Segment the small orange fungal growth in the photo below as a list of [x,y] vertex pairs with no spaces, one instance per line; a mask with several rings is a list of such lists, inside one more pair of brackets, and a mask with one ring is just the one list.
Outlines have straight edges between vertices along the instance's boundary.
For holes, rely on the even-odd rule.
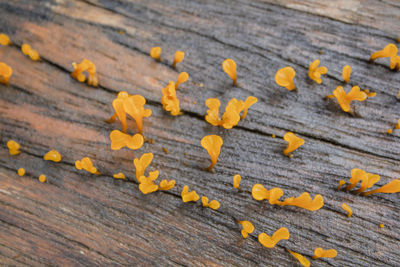
[[343,68],[342,73],[342,77],[344,81],[344,82],[348,83],[350,79],[351,71],[351,67],[349,65],[345,65]]
[[248,235],[253,232],[255,228],[253,224],[251,222],[247,221],[236,221],[242,226],[243,230],[242,228],[241,233],[244,239],[248,238]]
[[222,144],[223,146],[223,141],[221,137],[217,135],[209,135],[202,138],[201,143],[202,147],[207,151],[209,155],[211,160],[211,163],[208,169],[212,173],[212,169],[217,162],[220,152]]
[[325,66],[321,67],[318,67],[320,63],[321,62],[317,59],[318,60],[313,61],[309,66],[308,74],[309,78],[320,84],[322,83],[321,75],[326,74],[328,70]]
[[152,112],[150,109],[145,109],[144,106],[146,104],[146,100],[143,96],[139,95],[133,95],[126,97],[123,101],[123,108],[127,114],[131,116],[135,121],[138,128],[139,133],[142,134],[143,130],[143,118],[151,116]]
[[277,71],[277,72],[275,75],[275,82],[280,86],[284,87],[290,91],[291,91],[297,88],[296,87],[293,81],[294,78],[296,74],[295,70],[291,67],[287,66],[289,67],[285,67]]
[[258,236],[258,241],[265,247],[269,248],[273,248],[279,241],[283,239],[285,240],[289,239],[290,235],[290,234],[287,228],[283,227],[279,229],[272,235],[272,237],[269,236],[265,233],[260,233]]
[[399,193],[400,191],[400,180],[396,179],[394,180],[393,180],[387,184],[377,189],[373,190],[363,193],[364,196],[366,196],[377,193]]
[[36,61],[40,59],[39,53],[35,50],[28,44],[24,44],[21,46],[21,50],[23,54],[27,55],[34,61]]
[[25,169],[23,168],[19,168],[17,172],[19,176],[24,176],[25,172]]
[[0,33],[0,44],[4,46],[9,45],[11,42],[9,36],[3,33]]
[[194,191],[189,192],[189,187],[186,185],[185,184],[181,193],[182,201],[185,202],[197,202],[199,199],[200,198],[198,194]]
[[175,185],[175,180],[169,180],[169,181],[164,179],[164,180],[161,181],[159,186],[159,190],[167,191],[168,190],[172,189]]
[[7,143],[7,146],[9,150],[9,154],[11,155],[15,155],[20,154],[19,147],[20,149],[20,144],[13,140],[9,140]]
[[44,160],[46,160],[56,162],[60,162],[62,158],[61,154],[57,151],[55,150],[51,150],[48,152],[43,156]]
[[365,92],[361,91],[359,87],[357,86],[352,87],[351,91],[348,93],[345,92],[342,86],[338,86],[333,92],[333,95],[337,100],[339,104],[343,111],[348,112],[350,111],[350,107],[351,101],[364,101],[367,99],[367,95]]
[[119,121],[120,120],[123,127],[122,131],[125,133],[126,133],[127,129],[126,117],[126,113],[124,107],[124,100],[130,95],[126,92],[124,91],[120,91],[122,92],[119,92],[117,98],[113,100],[112,105],[115,111],[115,112],[111,118],[106,121],[109,123],[111,123],[115,121],[118,116]]
[[237,83],[237,79],[236,64],[234,60],[230,59],[225,59],[222,64],[222,67],[225,73],[232,79],[234,87]]
[[158,60],[159,62],[162,51],[161,47],[154,47],[152,48],[151,48],[150,52],[150,56],[156,60]]
[[376,96],[377,93],[375,92],[370,92],[370,90],[368,89],[364,89],[363,92],[364,92],[368,95],[367,96],[371,98]]
[[97,170],[97,168],[93,166],[93,164],[89,157],[85,157],[80,160],[77,160],[75,163],[75,165],[76,169],[81,170],[85,170],[93,174],[100,174]]
[[384,228],[385,226],[385,225],[381,223],[382,224],[379,224],[380,229],[381,228]]
[[219,209],[220,205],[220,203],[216,200],[209,201],[208,197],[204,196],[203,195],[201,199],[203,207],[208,207],[214,210],[215,210]]
[[356,187],[359,182],[361,182],[361,185],[359,189],[355,191],[355,193],[359,193],[363,192],[367,189],[370,188],[376,183],[380,180],[380,176],[376,174],[368,173],[362,169],[354,168],[351,172],[351,177],[349,180],[349,185],[344,189],[348,191],[351,190],[355,187]]
[[86,78],[84,74],[82,73],[85,71],[88,73],[87,82],[90,85],[96,87],[98,84],[98,79],[96,75],[96,68],[95,64],[87,59],[83,59],[81,63],[78,64],[74,62],[72,64],[74,70],[71,74],[72,77],[76,79],[80,82],[85,82]]
[[283,139],[288,142],[288,146],[283,152],[286,156],[290,153],[294,151],[305,143],[305,140],[297,136],[293,133],[292,132],[288,132],[284,135]]
[[248,96],[244,103],[244,108],[243,113],[240,119],[244,119],[247,115],[247,112],[250,107],[254,104],[258,102],[258,99],[257,98],[253,96],[249,96],[249,98]]
[[149,166],[153,159],[153,154],[151,153],[144,153],[139,159],[137,158],[136,157],[133,161],[136,171],[136,177],[138,181],[140,177],[145,175],[145,171],[148,166]]
[[172,67],[175,68],[177,63],[178,63],[182,61],[183,61],[185,54],[183,51],[176,51],[176,52],[174,56],[174,60],[172,64]]
[[337,255],[337,251],[335,249],[331,249],[325,250],[319,247],[314,250],[314,256],[312,257],[313,259],[324,258],[335,258]]
[[41,183],[47,182],[45,181],[47,180],[45,175],[43,174],[41,174],[38,179]]
[[10,77],[12,76],[12,68],[5,63],[4,62],[0,62],[0,83],[6,84],[7,86]]
[[233,187],[240,190],[241,188],[240,189],[241,176],[238,174],[237,174],[233,176]]
[[314,211],[318,210],[323,207],[324,203],[323,197],[319,194],[315,195],[314,200],[310,197],[309,193],[305,192],[298,197],[296,198],[293,197],[287,198],[283,201],[281,205],[284,206],[286,205],[295,206],[312,211]]
[[113,178],[118,179],[126,179],[126,175],[125,177],[124,173],[120,172],[115,174],[114,173]]
[[347,217],[351,217],[352,213],[353,213],[351,207],[344,203],[343,202],[342,207],[343,209],[348,212]]
[[392,129],[388,129],[387,132],[389,134],[390,134],[394,131]]
[[149,172],[149,176],[147,177],[146,177],[143,175],[139,177],[139,190],[144,194],[148,194],[156,191],[160,188],[153,182],[158,178],[159,172],[157,171],[153,171],[155,172]]
[[136,134],[132,136],[129,135],[122,132],[118,130],[114,130],[110,133],[111,145],[111,149],[114,150],[118,150],[126,146],[130,149],[135,150],[139,149],[143,146],[144,140],[143,136],[140,134]]
[[390,59],[390,69],[393,69],[398,66],[395,65],[399,64],[399,69],[400,67],[400,63],[398,63],[398,59],[399,60],[397,55],[398,49],[396,45],[394,44],[388,44],[388,45],[384,47],[384,49],[378,51],[373,53],[370,58],[370,60],[371,62],[378,58],[382,58],[389,57]]
[[339,191],[341,187],[345,184],[346,184],[346,181],[344,180],[340,180],[337,188]]
[[176,91],[174,82],[170,80],[170,82],[166,87],[162,89],[162,95],[161,102],[163,106],[163,109],[171,113],[171,115],[175,116],[180,115],[182,114],[180,110],[180,104],[179,100],[176,95]]
[[181,72],[178,76],[177,80],[175,84],[175,88],[176,90],[178,89],[178,85],[183,83],[187,81],[189,78],[189,76],[187,72]]
[[307,258],[306,258],[302,255],[298,253],[294,252],[290,250],[288,250],[289,253],[299,261],[301,265],[305,267],[309,267],[310,265],[310,263]]

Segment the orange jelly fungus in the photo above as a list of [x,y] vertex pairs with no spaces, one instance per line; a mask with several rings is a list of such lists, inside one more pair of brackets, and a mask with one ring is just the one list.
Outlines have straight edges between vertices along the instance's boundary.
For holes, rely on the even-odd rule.
[[237,77],[236,64],[234,60],[230,59],[225,59],[222,64],[222,67],[224,71],[233,81],[233,82],[234,87],[237,83]]
[[394,180],[393,180],[387,184],[377,189],[373,190],[363,193],[364,196],[366,196],[377,193],[399,193],[400,191],[400,180],[396,179]]
[[61,154],[57,151],[55,150],[51,150],[48,152],[43,156],[44,160],[46,160],[56,162],[60,162],[62,158]]
[[10,40],[9,36],[3,33],[1,33],[0,36],[0,44],[4,46],[9,45],[11,43]]
[[147,177],[146,177],[143,175],[139,177],[139,190],[144,194],[148,194],[157,191],[159,187],[154,182],[158,177],[159,174],[158,171],[153,171],[155,172],[149,172],[149,176]]
[[136,122],[137,127],[140,134],[142,134],[143,126],[143,118],[151,116],[152,112],[150,109],[145,109],[144,106],[146,104],[146,100],[143,96],[139,95],[132,95],[127,97],[127,98],[123,100],[123,108],[127,114],[131,116]]
[[189,192],[189,187],[186,185],[185,185],[181,193],[182,201],[185,202],[195,202],[199,200],[199,195],[194,191]]
[[364,92],[368,95],[366,96],[371,98],[374,97],[375,97],[377,93],[375,92],[370,92],[370,90],[368,89],[364,89],[363,92]]
[[248,238],[248,235],[253,232],[255,228],[253,224],[251,222],[247,221],[236,221],[241,225],[243,229],[242,228],[241,233],[244,239]]
[[341,190],[340,189],[344,184],[346,184],[346,181],[344,180],[340,180],[338,185],[337,190]]
[[43,174],[41,174],[38,179],[40,179],[38,180],[42,183],[46,182],[46,180],[47,180],[45,175]]
[[19,168],[17,172],[19,176],[24,176],[25,174],[25,169],[23,168]]
[[39,53],[36,50],[32,49],[30,45],[28,44],[24,44],[21,46],[21,50],[23,54],[27,55],[34,61],[36,61],[40,59]]
[[209,201],[208,197],[204,196],[201,197],[202,204],[204,207],[208,207],[214,210],[215,210],[219,209],[220,205],[220,203],[216,200]]
[[346,186],[345,190],[351,190],[355,187],[356,187],[359,182],[361,182],[361,185],[359,189],[355,191],[355,193],[359,193],[363,192],[367,189],[370,188],[376,183],[380,180],[380,176],[376,174],[368,173],[361,169],[355,168],[351,170],[351,177],[349,180],[349,184],[350,185]]
[[127,131],[126,114],[123,104],[124,104],[124,100],[128,98],[129,94],[127,92],[123,91],[121,91],[120,93],[119,91],[117,98],[113,100],[112,105],[115,111],[115,112],[111,118],[106,121],[109,123],[111,123],[115,121],[118,116],[119,121],[120,120],[123,127],[122,131],[125,133]]
[[87,59],[85,59],[80,63],[78,64],[74,62],[72,64],[74,70],[71,74],[72,77],[76,79],[80,82],[85,82],[86,78],[84,74],[82,73],[85,71],[88,73],[87,82],[90,85],[96,87],[98,84],[98,79],[96,75],[96,65]]
[[394,44],[387,44],[389,45],[385,46],[383,50],[378,50],[380,51],[375,52],[371,55],[370,60],[371,62],[378,58],[384,58],[389,57],[390,59],[390,69],[394,69],[396,67],[397,69],[397,66],[395,65],[399,64],[399,69],[400,67],[400,63],[397,55],[398,49],[396,45]]
[[9,154],[11,155],[15,155],[20,154],[19,147],[20,149],[20,144],[14,141],[14,140],[10,140],[7,142],[7,146],[9,150]]
[[294,151],[305,143],[305,140],[297,136],[293,133],[292,132],[288,132],[284,135],[283,139],[288,142],[288,146],[283,152],[286,156],[290,153]]
[[381,228],[384,228],[386,226],[383,224],[379,224],[380,229]]
[[293,81],[294,78],[296,74],[295,70],[291,67],[287,66],[289,67],[285,67],[277,71],[275,75],[275,82],[280,86],[284,87],[290,91],[291,91],[297,88],[296,87]]
[[310,197],[309,193],[305,192],[298,197],[296,198],[293,197],[287,198],[279,205],[285,206],[286,205],[295,206],[312,211],[314,211],[318,210],[323,207],[324,203],[323,197],[319,194],[315,195],[314,200]]
[[118,150],[126,146],[130,149],[135,150],[139,149],[143,146],[144,140],[143,136],[140,134],[136,134],[132,136],[129,135],[122,132],[118,130],[114,130],[110,133],[111,145],[111,149],[114,150]]
[[75,163],[75,165],[76,169],[81,170],[85,170],[93,174],[99,174],[96,167],[94,167],[92,162],[89,157],[85,157],[80,160],[77,160]]
[[298,253],[294,252],[290,250],[288,250],[289,253],[299,261],[302,266],[309,267],[310,265],[310,264],[309,260],[302,255]]
[[182,51],[176,51],[175,55],[174,56],[174,60],[172,64],[172,67],[175,68],[177,63],[178,63],[184,60],[185,53]]
[[343,202],[342,207],[343,209],[348,212],[347,217],[351,217],[353,212],[352,211],[351,207],[344,203]]
[[179,85],[185,82],[189,79],[189,76],[187,72],[181,72],[178,76],[177,80],[175,84],[175,89],[177,90]]
[[115,174],[114,173],[113,178],[118,179],[126,179],[126,175],[125,177],[124,173],[120,172]]
[[238,174],[237,174],[233,176],[233,187],[240,190],[241,188],[240,189],[241,176]]
[[333,92],[333,95],[337,100],[339,104],[343,111],[348,112],[350,111],[350,107],[351,101],[364,101],[367,99],[367,95],[365,92],[361,91],[359,87],[357,86],[352,87],[351,91],[350,92],[346,94],[346,93],[342,86],[338,86]]
[[180,110],[180,104],[179,100],[176,95],[176,91],[174,82],[170,80],[170,82],[166,87],[162,89],[162,95],[161,102],[163,106],[163,109],[171,113],[171,115],[175,116],[180,115],[182,114]]
[[390,134],[394,131],[392,129],[388,129],[387,132],[389,134]]
[[345,65],[343,68],[342,73],[342,77],[344,81],[344,82],[348,83],[350,79],[351,71],[351,67],[349,65]]
[[169,181],[165,179],[161,181],[159,186],[159,190],[167,191],[168,190],[172,189],[175,185],[175,180],[169,180]]
[[217,162],[217,160],[220,154],[221,146],[223,145],[223,141],[221,137],[217,135],[209,135],[202,138],[201,143],[202,147],[207,151],[210,157],[211,161],[211,163],[208,169],[211,173],[214,166]]
[[328,70],[325,66],[321,67],[318,67],[320,63],[321,62],[317,59],[318,60],[313,61],[309,66],[308,74],[309,78],[320,84],[322,83],[321,75],[326,74]]
[[12,68],[5,63],[1,62],[0,63],[0,83],[7,84],[8,84],[9,78],[11,77],[12,73]]
[[314,250],[314,256],[312,257],[313,259],[324,258],[335,258],[337,255],[337,251],[335,249],[331,249],[325,250],[319,247]]
[[[135,158],[133,161],[136,171],[136,177],[138,181],[140,177],[145,175],[145,171],[148,166],[149,166],[153,159],[153,154],[151,153],[145,153],[139,158],[141,159]],[[157,171],[156,171],[157,173],[159,172]],[[150,173],[152,173],[151,171]]]
[[255,184],[252,188],[252,195],[254,199],[259,201],[267,199],[271,205],[280,205],[283,203],[278,200],[283,196],[284,192],[281,188],[273,188],[269,190],[266,189],[263,185],[259,184]]
[[150,52],[150,56],[156,60],[160,60],[160,58],[162,51],[161,47],[154,47],[152,48],[151,48]]
[[265,247],[269,248],[273,248],[279,241],[283,239],[285,240],[289,239],[290,235],[288,229],[284,227],[283,227],[279,229],[278,229],[271,237],[265,233],[260,233],[258,236],[258,241]]

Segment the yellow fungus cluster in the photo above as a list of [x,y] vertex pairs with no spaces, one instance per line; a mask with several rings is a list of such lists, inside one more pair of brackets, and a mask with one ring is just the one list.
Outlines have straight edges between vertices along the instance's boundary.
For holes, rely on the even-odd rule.
[[118,150],[126,146],[130,149],[135,150],[139,149],[143,146],[144,140],[143,136],[140,134],[136,134],[132,136],[129,135],[122,132],[118,130],[114,130],[110,133],[111,145],[111,149],[114,150]]
[[299,261],[301,265],[305,267],[309,267],[310,265],[310,261],[302,255],[298,253],[294,252],[290,250],[288,250],[289,253]]
[[96,87],[98,84],[98,79],[96,75],[96,68],[95,64],[87,59],[85,59],[80,63],[78,64],[74,62],[72,64],[74,70],[71,74],[72,77],[83,83],[86,79],[86,76],[82,73],[85,71],[88,73],[87,82],[90,85]]
[[288,142],[288,146],[287,147],[283,152],[285,156],[289,155],[290,153],[294,151],[305,143],[305,140],[297,136],[293,133],[292,132],[288,132],[284,135],[283,139],[287,142]]
[[237,83],[237,78],[236,65],[235,61],[231,59],[227,59],[223,61],[222,66],[223,69],[226,74],[232,79],[234,87]]
[[125,177],[124,173],[120,172],[115,174],[114,173],[113,178],[118,179],[126,179],[126,175]]
[[19,168],[17,171],[18,175],[20,176],[24,176],[25,174],[25,169],[23,168]]
[[10,44],[11,44],[11,42],[9,36],[3,33],[0,33],[0,45],[6,46]]
[[75,161],[75,165],[76,169],[81,170],[85,170],[93,174],[99,174],[96,167],[94,167],[92,162],[90,158],[89,157],[85,157],[80,160]]
[[288,90],[291,91],[295,89],[296,89],[296,87],[293,80],[296,74],[295,70],[291,67],[288,66],[278,70],[275,75],[275,82],[280,86],[284,87]]
[[344,82],[348,83],[350,79],[351,71],[351,67],[349,65],[345,65],[343,68],[342,73],[342,77],[344,81]]
[[353,212],[351,207],[344,203],[343,202],[342,207],[343,209],[348,212],[347,217],[351,217]]
[[208,207],[214,210],[215,210],[219,209],[220,205],[220,203],[216,200],[209,201],[208,197],[204,196],[203,195],[201,199],[203,207]]
[[326,74],[328,70],[325,66],[321,67],[318,67],[320,63],[321,62],[317,59],[318,60],[313,61],[309,66],[308,74],[309,78],[320,84],[322,83],[321,75]]
[[45,160],[56,162],[60,162],[62,158],[61,154],[57,151],[55,150],[50,150],[50,151],[46,153],[43,157],[44,161]]
[[179,85],[185,82],[189,79],[189,76],[187,72],[181,72],[178,76],[177,80],[175,84],[175,89],[177,90]]
[[210,157],[211,161],[211,163],[208,169],[211,172],[217,161],[220,154],[221,146],[223,145],[223,141],[221,137],[217,135],[209,135],[202,138],[201,143],[202,147],[207,151]]
[[284,239],[285,240],[289,239],[290,235],[290,234],[287,228],[283,227],[274,232],[274,233],[271,237],[265,233],[260,233],[258,236],[258,241],[265,247],[269,248],[273,248],[279,241]]
[[9,154],[11,155],[15,155],[20,154],[20,144],[13,140],[9,140],[7,143],[7,146],[9,150]]
[[4,62],[0,62],[0,83],[6,84],[7,86],[10,76],[11,78],[12,72],[12,68],[5,63]]
[[151,48],[150,52],[150,56],[156,60],[158,60],[159,62],[161,55],[162,51],[161,47],[155,47]]
[[39,53],[35,50],[28,44],[23,44],[21,47],[21,49],[22,53],[28,56],[34,61],[38,61],[40,58]]
[[371,191],[363,193],[364,196],[366,196],[377,193],[399,193],[400,191],[400,180],[396,179],[395,179],[390,182],[389,183],[382,186],[381,187]]
[[47,179],[45,175],[43,174],[41,174],[38,179],[41,183],[47,182],[46,181]]
[[236,221],[242,226],[243,230],[242,228],[241,233],[244,239],[248,238],[248,235],[253,232],[255,228],[253,224],[251,222],[247,221]]
[[115,111],[114,115],[109,119],[108,118],[107,122],[111,123],[115,121],[117,117],[120,121],[122,125],[122,132],[126,133],[127,129],[126,114],[129,114],[136,122],[137,127],[140,134],[142,134],[143,124],[143,118],[151,116],[152,112],[150,109],[145,109],[144,106],[147,103],[144,97],[140,95],[129,95],[126,91],[122,91],[118,93],[117,98],[113,100],[112,105]]
[[337,251],[335,249],[331,249],[325,250],[319,247],[314,250],[314,256],[312,257],[313,259],[324,258],[335,258],[337,255]]
[[161,102],[163,106],[163,109],[169,112],[174,116],[181,115],[180,108],[180,104],[179,100],[176,95],[176,89],[175,85],[173,81],[170,81],[168,85],[164,88],[162,90],[162,95]]
[[172,189],[175,185],[175,180],[169,180],[169,181],[165,179],[161,181],[159,185],[159,190],[167,191],[168,190]]
[[[217,98],[210,98],[205,101],[206,106],[208,107],[207,114],[205,117],[205,120],[214,126],[221,126],[226,129],[230,129],[238,124],[239,121],[247,116],[248,109],[259,100],[256,97],[250,96],[244,101],[238,100],[235,98],[231,99],[228,103],[225,109],[225,112],[221,119],[219,114],[220,102]],[[239,114],[243,111],[242,115]]]
[[181,193],[182,201],[185,202],[197,202],[199,199],[200,198],[198,194],[194,191],[189,191],[189,187],[186,185],[185,184]]
[[346,93],[342,86],[338,86],[333,92],[333,95],[330,95],[326,97],[329,98],[335,97],[343,111],[348,112],[349,112],[351,107],[350,105],[352,101],[364,101],[366,100],[368,96],[366,92],[359,90],[361,89],[357,86],[353,86],[349,93]]
[[237,175],[234,175],[233,180],[233,187],[239,190],[241,190],[240,185],[241,180],[241,176],[239,174],[235,174]]
[[384,58],[389,57],[390,59],[390,69],[393,69],[400,70],[400,56],[397,55],[398,49],[396,45],[394,44],[389,44],[386,46],[381,50],[375,52],[371,55],[370,60],[371,62],[378,58]]
[[176,51],[176,53],[174,55],[174,60],[172,64],[172,67],[175,68],[176,68],[176,64],[182,61],[183,61],[185,54],[183,51]]

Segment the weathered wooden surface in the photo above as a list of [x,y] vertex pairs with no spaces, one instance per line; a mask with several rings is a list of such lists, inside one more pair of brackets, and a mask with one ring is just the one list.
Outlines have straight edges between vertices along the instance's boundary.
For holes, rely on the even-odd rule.
[[[370,53],[395,40],[400,31],[400,7],[397,1],[293,1],[207,1],[116,1],[112,0],[62,1],[2,1],[0,5],[0,31],[8,33],[15,45],[0,48],[0,60],[13,67],[14,73],[8,86],[0,86],[0,209],[0,264],[14,266],[64,265],[69,266],[94,265],[172,265],[297,266],[297,261],[286,252],[285,247],[310,257],[317,246],[337,249],[337,258],[313,261],[311,266],[396,266],[400,260],[399,196],[394,194],[363,197],[335,190],[339,179],[348,178],[352,167],[381,175],[380,185],[400,176],[400,131],[388,136],[385,132],[400,118],[398,95],[400,74],[389,70],[387,61],[379,60],[374,64],[368,63]],[[144,134],[155,141],[134,152],[127,150],[111,151],[108,136],[113,129],[120,129],[120,123],[108,124],[103,121],[113,113],[111,103],[120,90],[144,95],[154,115],[144,121]],[[204,102],[208,97],[219,97],[224,105],[232,96],[243,99],[250,95],[258,96],[259,102],[251,108],[246,119],[230,130],[214,127],[203,120],[206,110]],[[296,196],[305,191],[324,195],[325,205],[320,211],[312,212],[293,207],[275,207],[253,200],[249,193],[254,183],[283,188],[286,196]],[[341,70],[346,63],[352,66],[351,84],[377,92],[377,96],[355,106],[361,117],[351,117],[341,111],[335,101],[323,101],[323,97],[341,84]],[[132,159],[150,151],[156,156],[150,168],[160,169],[160,178],[175,178],[178,184],[173,190],[144,196],[138,191]],[[163,111],[160,104],[161,88],[177,77],[178,71],[188,71],[191,80],[182,85],[178,94],[184,114],[175,118]],[[91,59],[98,68],[100,88],[91,88],[70,78],[71,62]],[[200,138],[211,133],[222,135],[224,143],[214,175],[203,170],[209,163],[208,154],[200,147]],[[181,203],[180,192],[184,185],[222,203],[218,211],[202,208],[200,204]],[[295,80],[299,92],[289,92],[274,83],[275,70],[287,65],[293,66],[297,72]],[[260,231],[269,234],[283,226],[289,229],[291,237],[273,249],[263,248],[256,240]],[[286,131],[293,131],[307,140],[291,160],[281,154],[286,144],[281,138]],[[319,86],[307,78],[308,64],[317,58],[330,70]],[[74,161],[85,156],[90,156],[103,175],[97,176],[75,170]],[[238,63],[238,86],[233,88],[220,63],[229,56]],[[249,219],[257,229],[247,240],[243,240],[235,220]],[[43,60],[35,63],[20,52],[20,46],[26,42],[39,51]],[[49,149],[56,149],[64,156],[61,163],[46,162],[41,158]],[[5,144],[10,138],[22,143],[21,155],[9,156]],[[185,59],[175,70],[170,67],[175,50],[186,51]],[[147,55],[152,46],[162,46],[162,64],[156,62]],[[232,186],[232,175],[241,173],[244,192],[238,193]],[[355,214],[348,219],[340,206],[344,202],[351,206]],[[121,171],[128,175],[127,181],[113,180],[112,174]],[[18,177],[15,172],[22,166],[28,171],[26,176]],[[43,173],[49,178],[46,184],[39,183],[36,178]],[[131,120],[127,127],[132,134],[137,129]],[[161,148],[167,148],[170,152],[167,156]]]

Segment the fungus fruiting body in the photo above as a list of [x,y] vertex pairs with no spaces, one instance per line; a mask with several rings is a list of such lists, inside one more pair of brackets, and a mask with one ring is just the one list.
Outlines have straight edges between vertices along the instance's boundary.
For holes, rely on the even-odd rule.
[[41,174],[38,179],[41,183],[47,182],[46,181],[47,179],[45,175],[43,174]]
[[302,255],[298,253],[294,252],[290,250],[288,250],[289,253],[299,261],[301,265],[305,267],[309,267],[310,266],[310,262]]
[[199,199],[200,198],[198,194],[194,191],[189,191],[189,187],[186,185],[185,184],[181,193],[182,201],[185,202],[197,202]]
[[232,79],[234,87],[237,83],[237,79],[236,64],[234,60],[231,59],[227,59],[223,61],[222,66],[223,69],[226,74]]
[[243,230],[242,228],[241,233],[244,239],[248,238],[248,235],[253,232],[255,228],[253,224],[251,222],[247,221],[236,221],[242,226]]
[[337,255],[337,251],[335,249],[331,249],[325,250],[319,247],[314,250],[314,256],[312,257],[313,259],[324,258],[335,258]]
[[178,63],[182,61],[183,61],[185,54],[183,51],[176,51],[176,52],[174,56],[174,60],[172,64],[172,67],[175,68],[177,63]]
[[201,197],[202,204],[204,207],[208,207],[214,210],[215,210],[219,209],[220,205],[220,204],[217,200],[213,200],[209,201],[208,197],[204,196]]
[[291,132],[287,132],[284,136],[284,140],[288,142],[288,147],[283,151],[286,156],[290,153],[294,151],[305,143],[305,140],[295,135],[295,134]]
[[338,184],[337,190],[341,190],[340,189],[344,184],[346,184],[346,181],[344,180],[340,180]]
[[351,71],[351,67],[349,65],[345,65],[343,68],[342,73],[342,77],[344,81],[344,82],[348,83],[350,79]]
[[176,95],[176,90],[175,85],[173,81],[170,81],[168,85],[164,88],[162,90],[162,95],[161,102],[163,106],[163,109],[169,112],[170,112],[171,115],[175,116],[180,115],[182,114],[180,110],[180,102]]
[[382,224],[379,224],[380,229],[381,228],[384,228],[385,226],[385,225],[381,223]]
[[55,150],[51,150],[48,152],[43,156],[44,160],[46,160],[56,162],[60,162],[62,158],[61,154],[57,151]]
[[344,203],[343,202],[342,207],[343,209],[348,212],[347,217],[351,217],[353,212],[352,211],[351,207]]
[[25,173],[25,169],[23,168],[19,168],[17,171],[17,172],[19,176],[23,176]]
[[181,84],[185,82],[189,79],[189,76],[187,72],[181,72],[178,76],[177,80],[175,84],[175,89],[178,89],[179,84]]
[[285,240],[289,239],[290,235],[290,234],[287,228],[283,227],[279,229],[278,229],[271,237],[265,233],[260,233],[258,236],[258,241],[265,247],[269,248],[273,248],[279,241],[283,239]]
[[318,60],[313,61],[309,66],[308,74],[309,78],[320,84],[322,83],[321,75],[326,74],[328,70],[325,66],[321,67],[318,67],[320,63],[321,62],[317,59]]
[[161,55],[162,51],[161,47],[155,47],[151,48],[150,52],[150,56],[156,60],[158,60],[159,62]]
[[11,155],[15,155],[20,154],[20,144],[13,140],[9,140],[7,143],[7,146],[9,150],[9,154]]
[[93,174],[99,174],[96,167],[94,167],[92,162],[90,158],[89,157],[85,157],[80,160],[77,160],[75,163],[75,165],[76,169],[81,170],[85,170]]
[[140,182],[139,179],[140,177],[145,175],[145,171],[148,166],[149,166],[153,159],[153,154],[151,153],[144,153],[139,159],[137,158],[136,157],[133,161],[136,171],[136,177],[139,182]]
[[167,191],[168,190],[172,189],[175,185],[175,180],[169,180],[169,181],[165,179],[161,181],[159,185],[159,190]]
[[377,193],[399,193],[400,191],[400,180],[396,179],[394,180],[393,180],[387,184],[377,189],[373,190],[363,193],[364,196],[366,196]]
[[152,171],[154,172],[149,172],[149,176],[147,177],[143,175],[139,177],[139,190],[144,194],[148,194],[156,191],[160,188],[153,182],[158,178],[159,172],[157,171]]
[[338,102],[343,111],[348,112],[350,111],[350,107],[351,101],[364,101],[367,99],[367,95],[365,92],[361,91],[359,87],[357,86],[352,87],[351,91],[348,93],[346,93],[342,86],[338,86],[333,92],[333,96],[337,99]]
[[400,70],[400,63],[397,55],[398,49],[396,45],[394,44],[388,44],[388,45],[384,47],[384,49],[378,51],[373,53],[370,58],[370,60],[371,62],[378,58],[384,58],[389,57],[390,59],[390,69],[399,68]]
[[359,189],[354,191],[356,193],[361,193],[365,191],[366,189],[370,188],[376,183],[380,180],[380,176],[376,174],[368,173],[361,169],[355,168],[351,170],[351,178],[349,179],[349,183],[345,188],[345,190],[349,191],[356,187],[359,182],[361,182],[360,188]]
[[78,64],[74,62],[73,61],[72,65],[74,69],[72,73],[71,74],[72,77],[83,83],[86,79],[86,76],[82,73],[85,71],[88,73],[87,82],[90,85],[96,87],[98,84],[98,79],[96,73],[96,68],[95,64],[87,59],[83,59],[81,63]]
[[123,99],[123,107],[124,111],[134,119],[136,123],[139,133],[142,134],[143,130],[143,118],[151,116],[152,112],[150,109],[145,109],[144,106],[146,104],[146,100],[143,96],[139,95],[131,95]]
[[7,86],[10,77],[12,76],[12,68],[5,63],[4,62],[0,62],[0,83],[6,84]]
[[126,92],[124,91],[120,91],[122,92],[119,92],[117,98],[113,100],[112,105],[115,111],[115,112],[111,118],[106,121],[109,123],[111,123],[115,121],[117,117],[121,122],[123,128],[122,130],[125,134],[127,130],[126,115],[126,113],[124,107],[124,100],[130,95]]
[[324,203],[323,197],[319,194],[315,195],[314,199],[311,198],[308,192],[303,192],[299,197],[295,198],[293,197],[287,198],[283,201],[281,205],[285,206],[286,205],[295,206],[312,211],[314,211],[318,210],[323,207]]
[[277,72],[275,75],[275,82],[280,86],[284,87],[290,91],[291,91],[297,88],[296,87],[293,81],[294,78],[296,74],[295,70],[291,67],[287,66],[289,67],[285,67],[277,71]]
[[126,146],[130,149],[135,150],[139,149],[143,146],[144,140],[143,136],[140,134],[136,134],[132,136],[129,135],[122,132],[118,130],[114,130],[110,133],[111,145],[111,149],[114,150],[118,150]]
[[118,179],[126,179],[126,175],[125,177],[124,173],[120,172],[119,173],[113,174],[113,178]]
[[36,61],[40,59],[39,53],[35,50],[28,44],[24,44],[21,46],[21,50],[23,54],[27,55],[34,61]]
[[9,36],[3,33],[0,33],[0,45],[6,46],[7,45],[11,44],[11,42]]
[[211,160],[211,163],[208,169],[211,173],[215,163],[216,165],[220,152],[222,144],[223,146],[223,141],[221,137],[217,135],[209,135],[202,138],[201,143],[202,147],[207,150]]
[[235,174],[237,175],[234,175],[233,180],[233,187],[240,190],[241,188],[240,189],[241,176],[239,174]]

